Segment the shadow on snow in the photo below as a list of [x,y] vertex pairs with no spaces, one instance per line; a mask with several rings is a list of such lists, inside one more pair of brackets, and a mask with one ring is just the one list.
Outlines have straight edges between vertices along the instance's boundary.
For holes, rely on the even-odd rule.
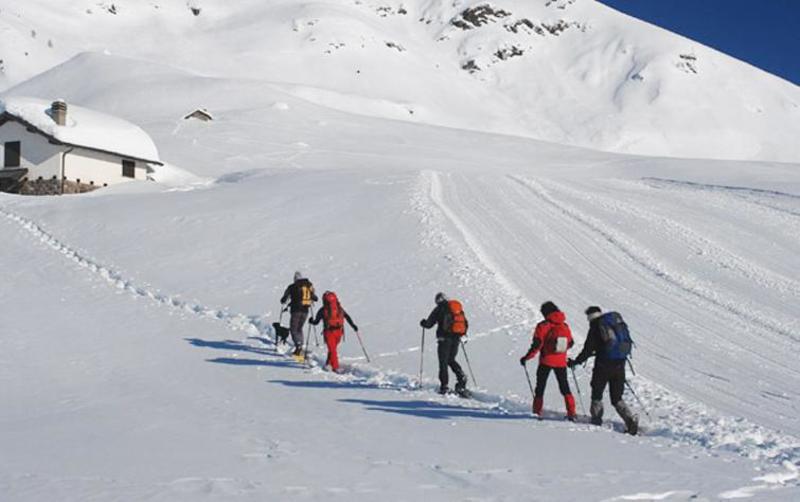
[[518,413],[504,413],[494,409],[479,408],[460,405],[455,405],[423,400],[379,400],[357,399],[339,399],[340,402],[363,405],[369,410],[431,419],[442,420],[458,418],[472,418],[502,420],[531,420],[531,415]]

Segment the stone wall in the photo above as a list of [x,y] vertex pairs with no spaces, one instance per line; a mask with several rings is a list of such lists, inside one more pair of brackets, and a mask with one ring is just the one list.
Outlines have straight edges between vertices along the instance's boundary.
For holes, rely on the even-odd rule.
[[[49,179],[25,180],[20,188],[19,193],[23,195],[58,195],[62,193],[62,182],[58,178]],[[71,194],[84,193],[92,191],[100,187],[95,185],[82,183],[75,181],[65,180],[63,183],[63,194]]]

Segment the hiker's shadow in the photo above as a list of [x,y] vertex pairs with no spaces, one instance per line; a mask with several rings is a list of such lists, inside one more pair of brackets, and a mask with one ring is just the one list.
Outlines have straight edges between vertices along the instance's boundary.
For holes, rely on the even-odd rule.
[[296,367],[297,363],[284,360],[266,360],[231,357],[221,357],[217,358],[206,359],[207,362],[241,366],[258,366],[279,367],[283,368],[292,367]]
[[[241,341],[237,340],[205,340],[197,338],[185,338],[185,340],[195,347],[208,348],[231,351],[245,352],[263,355],[278,356],[282,355],[273,348],[268,346],[260,347],[247,345]],[[254,340],[265,341],[260,337],[249,337],[248,340]]]
[[354,381],[321,380],[305,381],[279,380],[269,380],[268,383],[280,384],[289,387],[298,388],[321,389],[356,389],[360,390],[365,389],[386,389],[378,385],[364,382]]
[[369,410],[437,420],[443,420],[459,418],[471,418],[497,420],[531,420],[530,414],[521,413],[503,413],[493,409],[489,409],[454,405],[432,401],[416,400],[379,400],[357,399],[339,399],[340,402],[363,405]]
[[[222,357],[206,359],[207,362],[232,365],[244,366],[294,367],[298,365],[293,361],[286,360],[283,354],[275,350],[274,346],[269,346],[261,347],[248,345],[238,340],[205,340],[197,338],[186,338],[185,340],[195,347],[207,348],[266,356],[270,356],[277,359],[260,359],[233,357]],[[249,337],[248,340],[257,340],[266,343],[263,338],[255,337]]]

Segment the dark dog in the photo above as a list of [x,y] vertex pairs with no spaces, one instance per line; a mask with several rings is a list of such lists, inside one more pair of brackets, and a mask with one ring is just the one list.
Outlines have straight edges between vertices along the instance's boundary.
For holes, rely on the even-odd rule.
[[274,329],[275,333],[275,344],[281,343],[286,344],[291,331],[288,328],[281,326],[279,322],[273,322],[272,325]]

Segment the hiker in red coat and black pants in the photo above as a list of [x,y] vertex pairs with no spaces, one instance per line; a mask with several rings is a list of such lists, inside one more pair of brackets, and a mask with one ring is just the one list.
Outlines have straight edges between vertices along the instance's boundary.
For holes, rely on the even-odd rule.
[[536,376],[536,385],[533,406],[533,413],[542,418],[543,399],[546,383],[551,369],[556,375],[561,393],[564,397],[567,413],[567,419],[572,421],[576,420],[575,401],[570,389],[567,377],[567,350],[572,347],[574,343],[570,329],[566,322],[565,314],[550,300],[541,305],[540,311],[545,320],[537,324],[529,351],[520,360],[520,364],[525,366],[526,362],[534,357],[540,352],[540,360]]
[[335,293],[327,290],[323,295],[323,306],[318,311],[315,317],[309,321],[312,325],[317,325],[322,319],[324,327],[323,333],[325,342],[328,349],[328,354],[326,366],[330,366],[333,371],[338,373],[340,368],[338,358],[337,348],[344,334],[344,321],[347,321],[354,331],[358,331],[358,328],[347,313],[342,307]]

